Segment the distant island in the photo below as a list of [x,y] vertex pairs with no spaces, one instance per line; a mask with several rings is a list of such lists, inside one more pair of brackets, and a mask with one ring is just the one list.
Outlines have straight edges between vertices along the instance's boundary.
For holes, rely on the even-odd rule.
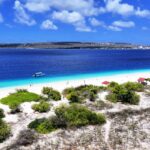
[[2,43],[0,44],[0,48],[34,48],[32,49],[36,48],[53,49],[79,49],[83,48],[98,49],[150,49],[150,45],[142,45],[127,43],[121,43],[105,42],[106,43],[98,42],[39,42],[37,43]]

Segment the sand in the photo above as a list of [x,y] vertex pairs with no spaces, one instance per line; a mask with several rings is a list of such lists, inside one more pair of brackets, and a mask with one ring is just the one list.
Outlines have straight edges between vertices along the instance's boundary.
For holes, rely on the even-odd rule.
[[72,80],[57,82],[44,83],[38,84],[27,85],[19,86],[10,87],[4,88],[0,88],[0,98],[2,98],[6,96],[10,93],[15,92],[16,89],[26,89],[31,92],[38,93],[36,94],[41,94],[41,92],[42,88],[47,86],[50,87],[51,87],[61,92],[66,88],[69,87],[75,87],[80,85],[89,84],[98,85],[98,86],[102,85],[102,82],[105,81],[110,81],[108,82],[114,81],[120,83],[122,83],[130,81],[137,81],[137,79],[141,77],[148,78],[150,77],[150,73],[146,72],[139,72],[141,73],[136,73],[122,74],[118,75],[106,76],[94,78],[88,78],[76,80]]

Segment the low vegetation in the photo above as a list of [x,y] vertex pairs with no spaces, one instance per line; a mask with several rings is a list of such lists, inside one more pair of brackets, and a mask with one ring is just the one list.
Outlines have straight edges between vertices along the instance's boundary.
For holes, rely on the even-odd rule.
[[97,95],[101,90],[105,90],[105,87],[101,87],[92,85],[84,85],[74,88],[68,88],[63,91],[63,95],[72,103],[76,103],[75,102],[79,103],[84,102],[85,99],[89,99],[91,101],[95,101],[97,97]]
[[136,94],[136,92],[140,92],[144,90],[144,86],[142,84],[133,82],[129,82],[119,85],[118,83],[112,82],[108,87],[109,93],[106,97],[106,99],[112,102],[118,102],[127,103],[131,104],[136,105],[139,103],[140,98],[138,94]]
[[12,109],[16,109],[21,103],[34,101],[38,101],[40,98],[40,96],[34,93],[29,92],[25,90],[18,90],[14,93],[8,94],[10,95],[6,97],[1,99],[0,102],[6,105],[10,105],[8,106]]
[[46,134],[51,132],[55,130],[56,130],[56,128],[52,121],[50,120],[52,119],[40,118],[42,119],[37,119],[31,122],[28,126],[30,129],[33,129],[37,132],[42,134]]
[[4,110],[2,109],[0,109],[0,119],[4,118],[5,117],[4,112]]
[[127,89],[131,91],[142,92],[144,91],[144,85],[140,83],[134,82],[126,82],[128,83],[124,83],[123,86]]
[[10,133],[10,127],[6,124],[8,123],[5,123],[1,118],[0,120],[0,143],[1,143],[9,137]]
[[69,106],[63,106],[63,105],[57,108],[56,108],[55,112],[58,120],[64,120],[64,124],[62,124],[62,127],[79,127],[87,125],[93,125],[105,123],[105,118],[102,114],[98,114],[89,110],[89,109],[84,106],[77,104],[73,104]]
[[61,95],[59,91],[55,90],[52,88],[48,87],[44,87],[42,91],[43,94],[47,96],[48,99],[57,101],[60,100],[61,100]]
[[28,127],[35,130],[40,133],[44,134],[49,133],[55,130],[60,128],[64,128],[79,127],[87,125],[91,125],[102,124],[106,122],[105,118],[106,117],[101,114],[98,114],[94,112],[91,111],[85,107],[78,104],[72,104],[69,106],[63,105],[55,109],[56,116],[52,117],[48,119],[44,118],[40,119],[37,119],[29,124]]
[[42,101],[38,104],[34,104],[32,107],[32,109],[36,111],[41,113],[48,112],[50,109],[50,104],[48,102]]
[[9,137],[10,133],[10,127],[6,124],[8,123],[6,123],[1,119],[5,117],[4,112],[1,108],[0,110],[0,143],[2,143],[5,139]]

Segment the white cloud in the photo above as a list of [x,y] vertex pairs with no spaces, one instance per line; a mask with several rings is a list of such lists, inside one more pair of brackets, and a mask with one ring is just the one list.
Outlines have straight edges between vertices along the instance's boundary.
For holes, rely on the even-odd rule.
[[107,27],[108,30],[117,31],[122,31],[122,29],[116,26],[111,25]]
[[124,28],[130,28],[135,26],[135,23],[132,21],[124,21],[118,20],[120,21],[115,21],[111,24],[114,26]]
[[106,2],[106,7],[102,9],[105,9],[104,13],[105,12],[109,12],[118,14],[124,16],[129,16],[133,15],[141,17],[146,17],[150,18],[150,10],[144,9],[142,11],[142,9],[138,7],[139,8],[135,8],[134,6],[127,3],[123,3],[122,0],[104,0],[105,4]]
[[122,31],[124,27],[125,28],[130,28],[135,26],[135,23],[131,21],[124,21],[118,20],[120,21],[114,21],[111,25],[107,26],[105,26],[106,29],[114,31]]
[[[107,28],[118,31],[122,30],[122,28],[129,28],[130,26],[134,26],[134,23],[128,22],[115,22],[108,27],[103,21],[99,21],[97,16],[100,16],[101,14],[108,13],[116,14],[127,17],[132,16],[144,17],[149,18],[150,16],[150,11],[145,9],[142,9],[123,1],[123,0],[100,0],[102,1],[98,2],[95,0],[42,0],[19,0],[23,3],[22,4],[17,0],[16,1],[20,3],[19,8],[17,8],[16,18],[17,22],[23,23],[29,25],[33,25],[36,23],[27,12],[30,12],[47,14],[51,17],[48,18],[49,21],[53,19],[54,20],[58,20],[64,23],[70,24],[74,26],[77,31],[84,31],[89,32],[93,31],[92,27],[95,28],[93,27],[101,26],[107,29]],[[47,24],[45,25],[52,27],[50,23],[46,22]],[[101,5],[103,1],[104,1],[105,5],[106,6]],[[117,23],[118,25],[115,24]]]
[[80,13],[73,11],[75,12],[70,12],[66,10],[64,10],[59,12],[57,11],[53,12],[52,17],[53,19],[58,20],[64,23],[70,24],[74,26],[75,26],[76,31],[91,32],[91,28],[86,25],[85,19]]
[[44,20],[46,21],[43,21],[41,25],[41,29],[45,29],[56,30],[59,28],[55,25],[54,24],[53,22],[49,20]]
[[[0,11],[0,22],[1,24],[4,20],[2,15]],[[1,3],[5,1],[4,0],[0,0],[0,4],[3,4]]]
[[84,21],[80,21],[82,22],[78,22],[74,25],[76,30],[76,31],[83,32],[93,32],[93,31],[90,27],[86,25]]
[[104,26],[104,22],[100,21],[95,18],[90,18],[89,20],[91,25],[96,27],[97,26]]
[[15,18],[16,16],[15,21],[22,24],[27,24],[25,25],[31,26],[36,24],[36,21],[29,16],[26,12],[23,6],[20,2],[19,0],[16,0],[14,5],[15,13]]
[[135,13],[137,16],[150,18],[150,10],[141,10],[139,7]]
[[124,16],[130,15],[134,13],[134,6],[130,5],[126,3],[122,3],[121,4],[122,0],[104,0],[106,3],[106,10],[109,12],[116,13],[122,15],[126,15]]
[[74,23],[84,20],[83,16],[77,12],[69,12],[65,10],[60,12],[55,12],[52,14],[52,18],[55,19],[59,20],[65,23]]
[[99,9],[94,6],[95,2],[94,0],[72,0],[74,1],[68,0],[27,0],[27,1],[25,5],[25,6],[28,10],[41,13],[41,12],[45,12],[51,10],[49,9],[53,8],[59,11],[65,10],[72,11],[76,11],[81,13],[82,15],[87,16],[96,15],[98,13]]
[[4,22],[3,21],[3,17],[1,13],[0,14],[0,23]]

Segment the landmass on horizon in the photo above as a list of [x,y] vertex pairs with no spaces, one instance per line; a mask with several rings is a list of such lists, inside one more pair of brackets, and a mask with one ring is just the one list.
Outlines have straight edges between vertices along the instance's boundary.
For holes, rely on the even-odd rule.
[[130,44],[132,43],[121,43],[105,42],[38,42],[36,43],[2,43],[0,44],[0,48],[38,48],[55,49],[78,49],[83,48],[104,49],[150,49],[150,45]]

